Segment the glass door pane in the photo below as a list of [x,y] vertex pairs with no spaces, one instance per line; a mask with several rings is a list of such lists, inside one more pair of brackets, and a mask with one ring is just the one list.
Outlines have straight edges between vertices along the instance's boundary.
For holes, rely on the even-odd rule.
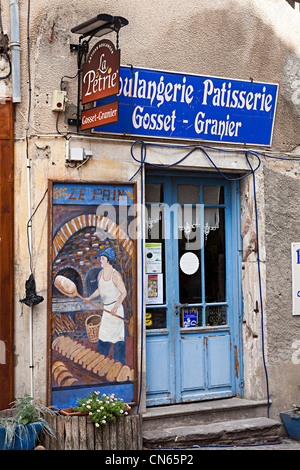
[[226,296],[225,287],[226,283],[226,276],[225,267],[226,263],[225,256],[225,212],[224,208],[217,208],[219,207],[209,208],[205,207],[204,212],[204,230],[205,234],[204,249],[205,277],[205,300],[207,303],[220,302],[226,302]]
[[215,205],[224,204],[224,186],[217,186],[213,185],[207,186],[209,185],[204,185],[203,190],[203,201],[205,205]]
[[201,204],[193,205],[186,204],[178,207],[178,248],[179,270],[179,300],[180,304],[193,304],[202,302],[201,255]]
[[164,208],[163,201],[164,197],[163,184],[157,183],[146,184],[146,192],[145,231],[146,235],[145,252],[146,291],[146,303],[147,307],[146,316],[146,329],[162,329],[167,327],[166,309],[160,306],[165,304],[166,295],[165,272],[165,241],[164,218]]

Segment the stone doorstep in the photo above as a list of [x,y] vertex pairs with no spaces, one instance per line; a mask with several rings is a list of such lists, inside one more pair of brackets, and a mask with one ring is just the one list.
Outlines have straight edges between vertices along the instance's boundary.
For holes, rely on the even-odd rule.
[[163,429],[143,431],[143,440],[144,446],[155,447],[168,447],[209,446],[234,445],[274,443],[279,441],[279,431],[282,424],[277,421],[265,417],[260,418],[256,418],[218,422],[214,423],[190,426],[183,426]]
[[259,417],[267,415],[267,401],[258,401],[248,400],[235,397],[223,399],[197,402],[163,406],[151,407],[147,408],[147,412],[143,416],[143,427],[145,431],[155,430],[165,428],[205,424],[209,424],[213,422],[228,421],[235,419],[243,419]]

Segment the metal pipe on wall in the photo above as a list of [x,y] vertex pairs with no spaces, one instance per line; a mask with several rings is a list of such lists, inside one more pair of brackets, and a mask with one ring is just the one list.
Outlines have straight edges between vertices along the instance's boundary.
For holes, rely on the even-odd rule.
[[21,103],[21,89],[20,66],[20,50],[19,23],[19,11],[18,0],[10,0],[10,21],[11,31],[10,46],[11,54],[12,76],[12,99],[13,103]]

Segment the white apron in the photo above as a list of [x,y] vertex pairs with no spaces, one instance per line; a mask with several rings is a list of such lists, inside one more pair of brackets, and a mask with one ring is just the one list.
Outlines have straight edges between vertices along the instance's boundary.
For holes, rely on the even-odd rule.
[[[103,312],[99,332],[99,339],[102,341],[115,343],[119,341],[124,341],[124,324],[123,320],[113,316],[106,312]],[[120,292],[114,283],[112,279],[115,270],[113,270],[110,279],[106,281],[103,278],[103,273],[100,277],[98,283],[98,287],[100,295],[104,305],[105,310],[111,311],[120,295]],[[119,316],[124,318],[124,311],[122,303],[118,308],[116,314]]]

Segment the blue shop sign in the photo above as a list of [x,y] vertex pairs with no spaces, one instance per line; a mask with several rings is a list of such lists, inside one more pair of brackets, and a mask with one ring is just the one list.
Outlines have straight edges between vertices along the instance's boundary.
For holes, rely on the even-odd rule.
[[198,140],[210,142],[264,145],[271,145],[278,89],[278,85],[274,84],[209,77],[122,66],[120,70],[119,113],[119,122],[95,128],[94,132],[110,133],[135,136],[173,139]]

